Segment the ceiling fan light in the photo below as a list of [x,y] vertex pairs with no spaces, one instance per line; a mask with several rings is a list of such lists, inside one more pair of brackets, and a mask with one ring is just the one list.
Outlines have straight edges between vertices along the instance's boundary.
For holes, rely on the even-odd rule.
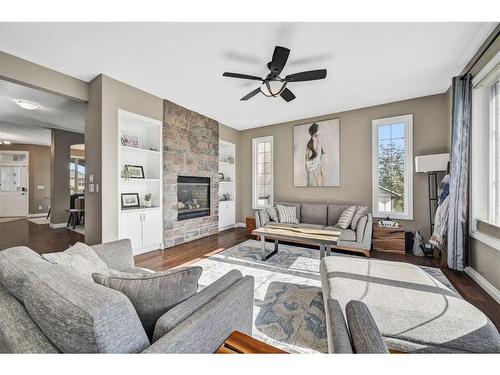
[[4,140],[3,143],[3,144],[8,145],[12,144],[11,143],[11,141]]
[[277,81],[279,80],[272,80],[268,81],[265,81],[261,86],[261,91],[265,96],[270,97],[275,97],[279,96],[285,87],[287,82]]
[[18,105],[22,108],[28,110],[35,110],[40,108],[40,105],[36,103],[20,99],[16,99],[15,102]]

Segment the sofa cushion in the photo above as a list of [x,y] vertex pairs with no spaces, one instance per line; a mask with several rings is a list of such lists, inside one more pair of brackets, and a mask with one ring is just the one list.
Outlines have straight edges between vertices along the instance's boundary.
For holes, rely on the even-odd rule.
[[323,294],[325,298],[338,299],[343,311],[350,300],[360,300],[367,305],[388,347],[404,352],[500,352],[500,336],[494,325],[483,313],[417,266],[401,262],[395,262],[334,254],[322,259],[320,268]]
[[328,217],[327,224],[328,226],[332,226],[336,225],[342,214],[344,210],[351,206],[352,205],[328,205],[327,208],[327,213]]
[[[267,213],[269,220],[273,221],[274,222],[279,222],[278,212],[277,211],[275,207],[269,207],[265,209],[266,214]],[[262,217],[260,217],[261,219],[262,221]]]
[[275,206],[280,205],[287,206],[291,206],[296,208],[297,221],[300,222],[301,220],[301,204],[299,203],[281,202],[275,202]]
[[368,219],[368,215],[365,214],[359,219],[356,228],[356,241],[361,243],[362,242],[363,242],[365,232]]
[[354,242],[356,241],[356,235],[354,231],[350,229],[340,229],[339,227],[335,226],[326,226],[328,227],[324,227],[324,230],[336,231],[340,232],[339,241],[343,241]]
[[48,262],[35,252],[27,247],[21,246],[19,247],[15,247],[0,251],[0,281],[10,293],[16,297],[19,301],[23,302],[23,284],[27,278],[27,273],[34,272],[38,265],[46,265]]
[[54,264],[63,265],[82,275],[92,281],[92,274],[98,272],[105,272],[109,269],[104,261],[87,245],[78,241],[76,244],[63,252],[43,254],[42,257]]
[[300,222],[304,223],[313,224],[319,224],[325,226],[327,225],[327,204],[305,203],[301,205],[301,216]]
[[296,225],[296,227],[301,228],[308,229],[312,229],[321,230],[325,228],[325,226],[320,224],[301,223],[300,223]]
[[197,292],[198,286],[198,281],[202,272],[202,267],[184,267],[162,272],[154,273],[129,273],[114,271],[110,271],[105,274],[96,273],[92,275],[95,282],[104,286],[121,292],[129,298],[133,305],[137,313],[148,336],[152,338],[156,322],[163,314],[176,305],[190,297]]
[[60,265],[46,264],[38,272],[29,274],[24,284],[24,302],[26,309],[33,320],[54,345],[63,353],[139,353],[149,346],[149,341],[133,306],[125,295],[117,291],[99,285],[64,266]]
[[367,206],[358,206],[357,205],[356,210],[352,218],[350,228],[355,231],[359,220],[367,211]]
[[280,223],[284,223],[297,224],[299,223],[296,212],[296,207],[292,206],[277,205],[276,208],[278,212],[279,220]]
[[345,229],[347,229],[350,225],[353,217],[356,210],[356,206],[350,206],[343,211],[336,225],[340,228]]

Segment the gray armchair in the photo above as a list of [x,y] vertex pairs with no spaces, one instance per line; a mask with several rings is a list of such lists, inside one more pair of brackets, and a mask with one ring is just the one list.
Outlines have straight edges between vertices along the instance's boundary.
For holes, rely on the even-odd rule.
[[[157,319],[152,339],[148,338],[131,302],[123,293],[97,284],[74,273],[67,268],[49,263],[27,247],[5,249],[0,255],[0,353],[52,353],[56,352],[73,353],[213,353],[233,331],[237,330],[251,335],[252,329],[254,281],[250,276],[243,277],[239,271],[233,270],[202,290],[181,301]],[[119,271],[138,272],[144,270],[134,266],[130,240],[121,240],[92,247],[98,256],[112,269]]]

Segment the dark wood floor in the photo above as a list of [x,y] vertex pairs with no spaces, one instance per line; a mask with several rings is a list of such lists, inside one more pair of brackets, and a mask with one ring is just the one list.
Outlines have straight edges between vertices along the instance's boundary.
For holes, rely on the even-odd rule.
[[[248,239],[244,228],[235,228],[221,233],[164,250],[158,250],[143,254],[135,257],[136,265],[140,267],[144,267],[158,271],[166,270],[178,266],[192,263],[240,243]],[[82,235],[64,228],[52,229],[47,225],[38,225],[22,219],[0,224],[0,250],[15,246],[27,246],[40,253],[63,251],[76,242],[85,240]],[[498,329],[500,329],[500,307],[493,298],[482,289],[466,274],[445,268],[441,268],[443,272],[463,297],[482,311],[492,320]],[[402,261],[414,264],[435,267],[439,267],[439,261],[432,258],[420,258],[409,254],[401,255],[372,251],[372,258],[383,259],[395,261]]]

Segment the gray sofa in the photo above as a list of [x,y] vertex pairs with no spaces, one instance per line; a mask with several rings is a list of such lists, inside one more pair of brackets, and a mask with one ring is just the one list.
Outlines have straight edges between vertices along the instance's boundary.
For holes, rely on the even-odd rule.
[[500,336],[494,324],[479,310],[421,268],[412,264],[336,254],[321,259],[320,270],[327,325],[328,350],[332,353],[341,353],[346,351],[344,330],[338,328],[345,325],[344,316],[348,315],[347,305],[353,301],[362,301],[368,308],[386,344],[390,350],[413,353],[500,353]]
[[[244,277],[237,271],[232,271],[197,293],[179,303],[162,315],[157,321],[153,338],[148,338],[133,306],[125,294],[95,283],[66,267],[48,262],[27,247],[18,247],[0,251],[0,352],[7,353],[213,353],[233,331],[237,330],[251,335],[253,309],[254,279],[248,275]],[[144,270],[135,267],[129,239],[95,246],[93,250],[111,269],[129,272],[140,272]]]
[[292,224],[271,222],[266,210],[260,210],[255,212],[256,228],[259,228],[269,224],[280,226],[318,229],[337,230],[341,231],[340,238],[335,248],[362,253],[369,258],[370,254],[372,237],[372,229],[373,221],[370,213],[366,213],[359,221],[355,230],[349,229],[342,229],[335,227],[343,211],[353,205],[324,204],[315,203],[301,203],[277,202],[275,205],[295,206],[299,224]]

